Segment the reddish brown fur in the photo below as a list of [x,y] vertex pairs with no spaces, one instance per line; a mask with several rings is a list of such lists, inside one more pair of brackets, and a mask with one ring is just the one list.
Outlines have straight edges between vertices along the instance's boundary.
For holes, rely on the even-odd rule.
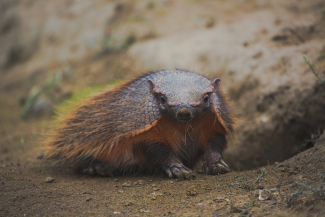
[[[183,126],[179,124],[175,123],[170,120],[166,118],[162,118],[154,128],[153,126],[150,130],[128,139],[122,139],[118,144],[116,149],[112,151],[109,150],[109,148],[105,149],[101,149],[101,147],[97,147],[100,149],[99,153],[101,154],[95,156],[99,161],[107,163],[115,162],[124,155],[133,144],[137,144],[147,140],[151,141],[153,143],[157,142],[161,142],[170,146],[176,153],[180,153],[181,147],[175,144],[180,144],[180,140],[184,140],[184,133],[188,130],[193,130],[201,132],[200,136],[199,149],[205,149],[207,142],[208,138],[217,133],[224,135],[226,134],[224,127],[220,123],[220,122],[214,119],[209,114],[210,118],[203,117],[199,120],[191,124],[191,126]],[[134,156],[134,159],[138,159],[139,162],[144,161],[145,156]]]

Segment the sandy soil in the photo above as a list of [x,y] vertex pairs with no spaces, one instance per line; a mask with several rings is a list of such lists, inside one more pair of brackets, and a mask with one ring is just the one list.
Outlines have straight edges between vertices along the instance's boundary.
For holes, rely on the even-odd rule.
[[[321,78],[325,78],[325,1],[319,1],[194,1],[138,1],[134,3],[127,1],[49,1],[45,4],[38,1],[3,0],[0,4],[0,77],[0,196],[0,216],[112,216],[116,215],[135,216],[325,216],[324,192],[325,172],[325,83],[317,81],[302,58],[305,53],[314,65]],[[203,174],[198,167],[195,180],[190,181],[170,180],[164,174],[156,176],[136,175],[120,177],[94,177],[77,175],[68,167],[53,166],[36,158],[51,127],[59,119],[56,113],[65,106],[64,100],[78,101],[83,99],[89,89],[96,90],[118,83],[120,79],[129,79],[147,70],[176,67],[190,68],[212,78],[221,77],[222,87],[228,94],[233,103],[240,121],[237,128],[239,142],[233,143],[225,154],[225,159],[232,169],[228,174],[213,176]],[[38,98],[44,107],[32,110],[26,117],[22,118],[22,111],[32,94],[32,90],[39,90],[47,86]],[[267,194],[269,189],[272,195],[266,200],[259,200],[259,192]],[[61,79],[54,84],[55,76]]]

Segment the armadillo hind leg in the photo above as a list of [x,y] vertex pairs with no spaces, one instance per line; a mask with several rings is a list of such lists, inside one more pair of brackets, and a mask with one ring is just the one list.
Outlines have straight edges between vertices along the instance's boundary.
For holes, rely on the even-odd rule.
[[82,173],[85,175],[95,175],[95,174],[103,176],[108,176],[113,177],[115,175],[116,171],[116,170],[113,166],[108,164],[102,163],[99,162],[88,166],[82,169]]
[[149,165],[153,165],[162,166],[162,167],[169,177],[170,178],[177,178],[182,180],[186,179],[190,180],[195,178],[195,175],[192,170],[183,165],[181,161],[175,156],[169,146],[164,144],[157,143],[155,144],[151,144],[148,148],[147,150],[148,162]]
[[[90,155],[84,155],[82,159],[81,159],[75,163],[75,168],[77,168],[77,171],[85,175],[93,175],[110,176],[114,176],[115,174],[116,168],[111,165],[106,163],[106,164],[98,160],[92,156]],[[73,163],[74,161],[70,159]]]
[[207,172],[212,175],[227,173],[229,169],[228,165],[222,160],[222,156],[221,155],[227,144],[225,137],[222,135],[216,135],[207,145],[207,147],[204,154],[204,158],[203,171]]

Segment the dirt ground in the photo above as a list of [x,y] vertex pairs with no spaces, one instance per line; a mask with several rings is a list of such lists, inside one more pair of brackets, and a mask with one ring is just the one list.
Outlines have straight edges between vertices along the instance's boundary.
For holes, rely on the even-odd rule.
[[[65,216],[69,215],[80,216],[113,216],[115,212],[128,216],[241,216],[245,215],[252,216],[325,216],[324,196],[325,166],[325,133],[315,146],[286,161],[270,166],[262,167],[246,171],[232,171],[224,175],[212,176],[200,173],[196,173],[196,179],[190,181],[170,180],[165,176],[131,176],[102,178],[104,177],[91,177],[72,174],[69,169],[51,168],[43,165],[31,158],[20,163],[13,162],[5,164],[0,168],[1,174],[1,203],[0,212],[1,216]],[[258,199],[259,191],[265,191],[271,189],[271,196],[269,200],[262,201]],[[46,177],[54,177],[54,182],[46,183]]]
[[[40,2],[36,0],[23,1],[15,0],[2,0],[0,7],[0,216],[176,216],[325,216],[325,82],[318,81],[302,58],[303,53],[311,60],[321,78],[325,79],[325,1],[267,1],[260,0],[240,1],[198,1],[194,0],[174,1],[115,1],[99,0],[90,2],[69,0]],[[58,112],[69,108],[67,101],[80,101],[93,92],[114,86],[125,79],[129,79],[148,70],[176,67],[190,68],[212,78],[221,77],[222,88],[227,92],[240,121],[237,128],[238,140],[231,143],[224,157],[232,170],[227,174],[212,176],[202,173],[198,165],[195,181],[169,180],[165,174],[155,176],[137,175],[114,177],[83,176],[72,172],[71,168],[54,166],[37,158],[46,137],[59,118]],[[260,200],[259,193],[266,200]]]

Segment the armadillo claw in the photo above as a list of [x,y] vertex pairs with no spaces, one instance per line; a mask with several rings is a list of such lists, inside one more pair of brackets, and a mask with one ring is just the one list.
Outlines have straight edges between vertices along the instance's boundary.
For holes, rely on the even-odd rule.
[[165,171],[169,177],[170,178],[176,177],[177,178],[181,180],[187,179],[188,180],[194,179],[195,177],[195,175],[192,170],[189,169],[184,166],[185,165],[179,164],[173,164],[166,168]]
[[216,162],[212,168],[209,168],[209,174],[214,175],[219,174],[217,173],[222,174],[227,173],[229,170],[229,168],[227,164],[221,159],[218,161],[220,162]]
[[169,178],[173,178],[173,175],[170,169],[167,169],[165,170]]

